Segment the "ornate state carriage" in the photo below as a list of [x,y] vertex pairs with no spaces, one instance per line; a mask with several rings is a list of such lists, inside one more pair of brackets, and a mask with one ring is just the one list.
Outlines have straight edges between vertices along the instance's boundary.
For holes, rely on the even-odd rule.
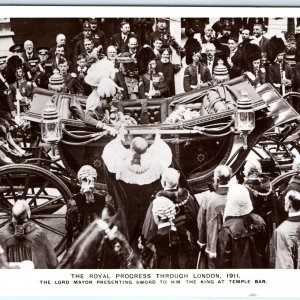
[[[160,132],[162,137],[171,147],[176,167],[180,168],[194,193],[207,189],[207,183],[211,181],[214,169],[220,164],[230,165],[235,173],[239,171],[250,151],[254,151],[268,167],[268,171],[275,177],[290,168],[295,151],[298,151],[298,124],[299,114],[268,83],[255,90],[246,76],[241,76],[222,85],[175,96],[171,98],[115,102],[115,104],[121,112],[134,118],[139,125],[126,126],[126,144],[136,135],[145,136],[151,144],[156,132]],[[98,188],[105,190],[104,168],[101,156],[104,147],[113,137],[104,132],[85,125],[79,118],[84,112],[86,97],[67,94],[56,94],[48,90],[36,89],[30,109],[23,117],[32,123],[29,132],[25,135],[26,147],[30,142],[31,157],[25,163],[8,165],[0,168],[0,206],[2,226],[8,221],[13,202],[21,198],[28,200],[32,208],[32,219],[51,233],[58,253],[63,252],[65,239],[64,221],[57,221],[64,218],[65,204],[74,192],[78,191],[76,173],[83,164],[89,164],[96,168],[98,175]],[[41,142],[40,124],[43,117],[43,109],[50,98],[56,106],[63,123],[62,139],[58,142],[59,159],[54,160],[47,153],[47,146]],[[237,125],[237,113],[241,96],[246,91],[250,100],[255,124],[251,130],[242,130]]]

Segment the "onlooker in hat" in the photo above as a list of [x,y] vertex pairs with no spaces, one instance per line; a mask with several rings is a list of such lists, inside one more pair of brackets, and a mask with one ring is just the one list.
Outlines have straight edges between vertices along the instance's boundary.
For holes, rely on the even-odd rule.
[[163,74],[162,72],[157,72],[156,68],[157,64],[155,59],[153,59],[148,61],[148,72],[140,76],[139,89],[139,98],[143,99],[148,98],[148,99],[166,97],[168,93],[168,87]]
[[22,63],[24,63],[23,52],[23,48],[21,44],[16,44],[12,46],[9,49],[9,50],[12,54],[12,56],[18,56],[22,61]]
[[275,245],[275,268],[282,269],[300,269],[299,253],[300,251],[300,193],[294,190],[290,190],[285,197],[285,209],[288,214],[288,219],[281,224],[275,231],[274,239]]
[[60,33],[56,36],[56,46],[50,48],[49,52],[49,56],[50,58],[54,58],[56,57],[56,53],[57,47],[63,47],[64,49],[64,54],[65,58],[69,61],[71,61],[72,57],[72,53],[71,49],[67,46],[66,41],[66,37],[64,34]]
[[213,85],[212,84],[212,77],[208,68],[202,63],[201,62],[201,55],[200,51],[193,53],[193,62],[185,68],[183,81],[184,91],[187,92],[193,90],[198,90],[205,87]]
[[171,49],[167,48],[163,49],[161,54],[161,58],[157,63],[157,68],[156,68],[158,72],[162,72],[163,74],[168,87],[168,91],[167,96],[168,97],[175,95],[175,74],[180,71],[181,67],[181,65],[177,64],[172,64],[171,61],[172,52]]
[[204,32],[205,27],[209,22],[209,18],[189,18],[186,20],[185,27],[185,33],[188,37],[189,36],[196,38],[199,42],[201,37],[201,36]]
[[82,26],[82,37],[84,37],[75,43],[73,54],[73,66],[76,67],[77,58],[79,54],[85,53],[85,51],[84,40],[87,39],[91,40],[91,26],[89,22],[87,21],[85,21]]
[[80,184],[81,188],[80,192],[73,196],[68,202],[66,216],[67,243],[67,248],[69,248],[82,232],[96,219],[101,217],[102,211],[105,205],[105,194],[97,192],[95,189],[95,182],[97,178],[97,173],[95,169],[89,165],[83,165],[78,172],[77,177]]
[[193,62],[193,60],[192,58],[194,53],[197,52],[201,51],[201,46],[199,41],[193,37],[193,34],[187,33],[187,40],[184,46],[185,52],[186,53],[185,60],[186,64],[189,65]]
[[261,61],[261,50],[259,46],[255,44],[249,43],[244,46],[243,51],[244,49],[243,54],[244,66],[243,68],[244,72],[251,72],[255,77],[253,83],[254,86],[257,87],[265,83],[266,83],[266,71],[264,67],[262,66]]
[[284,94],[288,92],[294,84],[295,76],[293,71],[290,65],[284,60],[286,47],[284,41],[280,38],[273,36],[270,40],[266,49],[267,53],[267,59],[269,60],[270,64],[267,69],[267,81],[273,85],[280,93]]
[[105,33],[99,28],[98,27],[98,20],[94,18],[90,18],[89,21],[89,22],[91,26],[92,34],[91,39],[93,40],[95,47],[102,45],[104,53],[106,50],[108,45],[107,43],[107,39]]
[[48,78],[53,74],[53,65],[51,61],[49,61],[49,48],[47,47],[39,47],[38,49],[37,47],[37,52],[39,60],[39,62],[38,69],[46,74]]
[[217,268],[234,269],[239,269],[262,268],[266,267],[266,260],[265,253],[267,241],[266,227],[264,221],[259,215],[252,213],[253,208],[249,193],[246,187],[238,184],[234,184],[229,187],[227,196],[227,200],[224,212],[224,222],[218,234],[217,247]]
[[83,95],[84,91],[83,92],[83,87],[81,86],[75,73],[70,73],[68,72],[69,68],[69,65],[66,59],[64,58],[60,58],[58,62],[58,66],[57,66],[60,73],[63,76],[65,84],[66,90],[65,92],[73,94]]
[[226,26],[230,26],[231,28],[231,32],[230,36],[236,40],[240,39],[239,38],[240,29],[244,28],[243,27],[243,25],[242,18],[220,18],[221,22]]
[[123,20],[120,24],[120,31],[122,32],[114,34],[111,38],[111,42],[110,44],[115,46],[118,51],[118,52],[122,53],[123,52],[128,52],[128,46],[129,38],[132,37],[137,37],[134,33],[130,31],[130,25],[128,20]]
[[0,243],[5,251],[8,262],[21,262],[27,260],[32,261],[35,269],[51,269],[57,267],[57,260],[56,255],[46,234],[40,226],[30,220],[31,214],[30,208],[28,204],[25,200],[19,200],[12,206],[12,219],[13,220],[0,229]]
[[[172,225],[175,226],[178,233],[179,243],[185,244],[184,251],[186,255],[184,260],[179,259],[180,268],[196,268],[196,263],[198,252],[197,248],[198,230],[196,219],[199,207],[198,203],[194,196],[185,188],[180,187],[179,181],[180,177],[180,173],[175,168],[168,168],[162,172],[161,183],[163,190],[159,191],[155,196],[155,200],[149,205],[143,226],[141,241],[142,244],[146,244],[146,249],[160,233],[161,229],[155,215],[153,215],[153,211],[155,211],[155,202],[158,197],[164,197],[169,200],[171,204],[175,206],[175,213],[172,221]],[[178,245],[174,240],[175,249]]]
[[238,45],[236,40],[232,38],[229,38],[228,43],[228,47],[230,51],[228,57],[227,55],[226,63],[229,73],[230,80],[231,79],[236,78],[242,74],[244,60],[243,62],[243,55],[242,51],[238,49]]
[[158,18],[157,21],[157,29],[153,32],[150,34],[149,41],[149,45],[153,45],[154,41],[158,38],[162,41],[162,46],[164,47],[168,47],[172,46],[177,52],[180,55],[184,53],[184,48],[181,47],[176,41],[174,37],[172,37],[168,28],[167,21],[165,18]]
[[198,239],[201,250],[201,262],[199,262],[203,268],[215,268],[215,264],[217,253],[217,244],[218,232],[221,228],[223,221],[224,211],[227,199],[227,195],[229,186],[229,182],[232,176],[232,172],[231,168],[225,165],[219,165],[214,172],[214,191],[206,192],[201,193],[199,198],[200,206],[197,218],[199,233],[199,237]]

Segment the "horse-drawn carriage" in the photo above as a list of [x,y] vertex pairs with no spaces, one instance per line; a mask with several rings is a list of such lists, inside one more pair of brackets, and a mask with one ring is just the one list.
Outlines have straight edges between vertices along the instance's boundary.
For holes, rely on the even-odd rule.
[[[129,115],[137,121],[138,125],[126,126],[126,143],[129,145],[131,139],[137,135],[144,136],[151,144],[157,131],[172,149],[175,167],[179,168],[194,192],[200,192],[206,189],[212,178],[215,167],[220,164],[226,164],[231,166],[236,175],[251,151],[261,158],[266,170],[274,177],[289,170],[295,153],[299,148],[298,121],[299,115],[288,102],[284,99],[268,83],[255,89],[245,75],[221,85],[164,99],[124,101],[113,103],[125,115]],[[1,227],[9,221],[12,204],[18,199],[26,199],[32,208],[32,219],[49,232],[57,253],[61,253],[65,246],[65,231],[64,227],[65,205],[72,194],[79,191],[76,177],[76,173],[83,164],[90,164],[98,171],[98,189],[106,190],[103,162],[101,156],[104,147],[113,137],[105,132],[85,125],[81,118],[84,112],[86,97],[68,94],[56,94],[51,91],[36,89],[30,108],[23,116],[31,125],[23,136],[25,145],[32,155],[23,163],[0,166],[0,209]],[[54,103],[63,123],[62,137],[56,146],[60,157],[56,159],[48,153],[50,147],[42,141],[40,128],[43,117],[43,111],[49,99]],[[282,181],[277,180],[278,187]]]

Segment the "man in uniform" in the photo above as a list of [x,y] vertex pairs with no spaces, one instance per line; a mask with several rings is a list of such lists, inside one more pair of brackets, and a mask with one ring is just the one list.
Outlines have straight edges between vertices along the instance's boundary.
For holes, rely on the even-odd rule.
[[140,76],[139,87],[139,98],[144,99],[147,97],[149,99],[153,98],[166,97],[168,92],[167,84],[163,75],[161,72],[157,72],[156,69],[157,64],[155,59],[149,61],[148,66],[148,72],[143,75]]
[[184,91],[186,92],[203,88],[212,85],[212,78],[209,70],[205,65],[200,62],[201,58],[201,56],[200,52],[195,52],[192,57],[193,61],[190,65],[185,68],[184,75],[183,83],[184,87]]

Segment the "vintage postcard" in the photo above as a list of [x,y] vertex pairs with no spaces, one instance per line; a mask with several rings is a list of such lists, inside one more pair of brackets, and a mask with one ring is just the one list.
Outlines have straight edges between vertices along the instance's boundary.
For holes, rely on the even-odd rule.
[[137,296],[182,298],[201,297],[297,297],[297,277],[291,269],[299,269],[300,237],[300,155],[299,119],[300,115],[300,8],[95,6],[2,6],[0,13],[0,264],[1,296],[50,296],[103,296],[128,297]]

